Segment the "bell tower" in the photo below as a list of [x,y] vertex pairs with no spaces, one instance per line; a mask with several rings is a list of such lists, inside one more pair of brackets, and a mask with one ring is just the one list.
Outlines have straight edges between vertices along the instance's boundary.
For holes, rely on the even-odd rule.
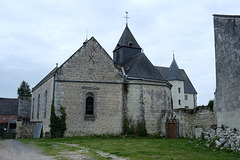
[[139,45],[135,39],[128,26],[128,21],[129,17],[128,16],[128,12],[126,12],[126,26],[114,50],[113,51],[113,58],[116,63],[122,66],[124,66],[127,61],[132,57],[140,53],[141,53],[142,48]]

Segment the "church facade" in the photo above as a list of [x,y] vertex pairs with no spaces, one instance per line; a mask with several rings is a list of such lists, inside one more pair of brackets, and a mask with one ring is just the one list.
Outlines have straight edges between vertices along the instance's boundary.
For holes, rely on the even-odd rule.
[[93,37],[83,43],[83,46],[79,49],[67,60],[60,66],[56,66],[50,73],[33,88],[32,97],[31,121],[38,121],[43,123],[43,136],[50,132],[49,123],[50,125],[50,109],[53,101],[58,116],[60,106],[66,107],[66,111],[67,117],[66,121],[67,129],[64,136],[78,136],[96,134],[121,134],[123,131],[123,125],[124,121],[131,125],[137,125],[138,122],[144,122],[148,133],[155,134],[166,135],[166,118],[165,113],[173,109],[172,93],[171,89],[173,86],[165,77],[159,68],[154,66],[145,55],[129,29],[127,24],[123,33],[113,52],[113,60],[95,38]]

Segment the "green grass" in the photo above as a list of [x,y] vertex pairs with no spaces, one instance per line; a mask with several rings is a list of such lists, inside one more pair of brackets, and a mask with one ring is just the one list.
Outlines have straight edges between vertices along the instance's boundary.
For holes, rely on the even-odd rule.
[[[217,149],[204,147],[205,143],[206,142],[202,141],[189,139],[169,139],[147,138],[131,138],[109,137],[74,137],[70,138],[44,139],[20,139],[24,142],[41,148],[43,152],[47,155],[55,156],[64,151],[64,152],[77,151],[83,149],[83,147],[89,151],[82,154],[99,159],[110,159],[97,154],[96,151],[97,150],[116,155],[120,157],[128,158],[132,160],[152,159],[171,160],[193,160],[197,159],[202,160],[240,160],[240,152],[233,152],[221,151]],[[191,144],[187,143],[191,140]],[[198,144],[198,147],[195,146]],[[59,158],[66,159],[61,157]]]

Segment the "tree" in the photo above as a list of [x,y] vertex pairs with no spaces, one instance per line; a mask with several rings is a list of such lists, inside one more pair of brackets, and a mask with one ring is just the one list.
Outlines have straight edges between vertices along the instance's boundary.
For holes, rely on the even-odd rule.
[[31,97],[31,92],[30,87],[27,82],[26,82],[23,80],[20,86],[17,91],[19,97]]

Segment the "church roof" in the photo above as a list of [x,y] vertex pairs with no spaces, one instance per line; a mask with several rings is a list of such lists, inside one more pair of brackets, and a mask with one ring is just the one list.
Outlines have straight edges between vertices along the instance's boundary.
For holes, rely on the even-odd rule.
[[122,35],[119,40],[116,47],[115,47],[114,51],[118,49],[119,48],[124,47],[122,46],[136,48],[142,49],[141,48],[137,42],[133,35],[128,27],[128,25],[126,25],[126,26],[122,34]]
[[167,80],[183,80],[183,78],[181,74],[178,66],[176,62],[174,57],[173,56],[173,60],[171,64],[169,70],[168,68],[168,72],[165,78]]
[[[184,92],[187,93],[193,94],[197,94],[197,93],[194,87],[191,82],[186,73],[183,69],[179,69],[179,73],[182,78],[184,82]],[[166,77],[168,73],[170,68],[166,67],[155,66],[158,71],[164,76],[162,77]]]
[[14,98],[0,98],[0,115],[17,115],[18,113],[18,99]]
[[144,53],[140,53],[128,60],[128,61],[124,66],[124,70],[128,77],[142,78],[146,79],[159,80],[164,80],[163,76],[159,73],[159,72],[153,65],[145,55]]

